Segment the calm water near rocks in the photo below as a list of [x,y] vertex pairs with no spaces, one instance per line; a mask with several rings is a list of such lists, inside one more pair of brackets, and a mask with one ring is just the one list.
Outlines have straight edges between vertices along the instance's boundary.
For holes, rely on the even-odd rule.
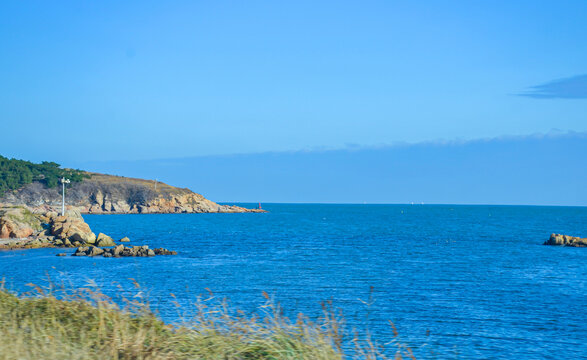
[[[0,274],[12,289],[23,290],[28,282],[40,284],[49,276],[56,282],[64,281],[78,288],[93,279],[106,293],[115,293],[118,283],[126,290],[132,289],[130,278],[136,279],[149,294],[153,306],[169,321],[177,320],[178,312],[169,294],[185,307],[208,287],[219,297],[228,297],[234,306],[252,312],[263,302],[262,291],[272,294],[291,315],[301,311],[312,316],[320,313],[320,302],[330,299],[343,310],[349,328],[370,326],[378,340],[385,342],[393,338],[388,319],[397,325],[401,340],[414,347],[417,358],[538,359],[587,359],[587,249],[542,246],[552,232],[587,237],[587,207],[569,207],[397,205],[342,205],[266,204],[266,214],[85,215],[85,219],[96,233],[103,232],[117,238],[129,235],[132,245],[146,245],[178,250],[179,256],[148,258],[93,258],[55,257],[60,249],[0,251]],[[366,305],[371,288],[374,301],[370,307]]]

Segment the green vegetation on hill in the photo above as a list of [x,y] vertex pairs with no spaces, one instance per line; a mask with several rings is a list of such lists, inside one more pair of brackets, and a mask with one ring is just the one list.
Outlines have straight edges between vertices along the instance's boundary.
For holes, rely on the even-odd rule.
[[28,161],[13,159],[9,159],[0,155],[0,195],[6,191],[11,190],[15,190],[33,182],[40,182],[50,188],[57,186],[60,178],[64,177],[69,179],[73,182],[81,182],[85,178],[90,177],[80,170],[66,169],[61,168],[60,165],[54,162],[44,162],[37,164]]

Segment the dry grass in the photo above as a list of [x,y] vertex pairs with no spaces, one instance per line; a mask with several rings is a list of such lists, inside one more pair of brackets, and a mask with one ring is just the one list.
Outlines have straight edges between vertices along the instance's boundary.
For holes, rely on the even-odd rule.
[[[168,325],[155,316],[146,302],[135,299],[123,299],[124,307],[119,306],[92,286],[75,291],[56,290],[53,286],[43,289],[31,284],[35,290],[17,297],[1,287],[0,292],[0,359],[213,359],[234,360],[289,359],[305,360],[336,359],[387,359],[381,353],[381,348],[369,339],[368,335],[362,339],[357,335],[349,342],[355,345],[343,354],[342,346],[344,335],[342,318],[332,310],[331,304],[325,304],[321,318],[312,321],[301,314],[293,321],[283,316],[281,310],[265,295],[267,302],[261,306],[261,315],[247,315],[240,311],[231,310],[223,301],[219,301],[211,294],[196,301],[195,317],[180,325]],[[409,349],[395,343],[395,359],[414,358]]]
[[102,174],[98,173],[86,172],[86,174],[90,176],[90,180],[83,180],[89,182],[93,182],[105,185],[115,185],[123,183],[123,184],[141,186],[154,190],[156,184],[157,191],[165,193],[170,192],[181,194],[189,193],[192,192],[188,189],[174,187],[159,181],[126,177],[113,175]]

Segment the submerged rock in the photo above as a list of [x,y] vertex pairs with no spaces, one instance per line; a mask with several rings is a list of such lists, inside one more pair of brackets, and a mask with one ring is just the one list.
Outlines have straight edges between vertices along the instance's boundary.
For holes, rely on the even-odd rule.
[[587,247],[587,238],[582,238],[559,234],[552,233],[550,237],[544,244],[545,245],[565,246],[576,247]]

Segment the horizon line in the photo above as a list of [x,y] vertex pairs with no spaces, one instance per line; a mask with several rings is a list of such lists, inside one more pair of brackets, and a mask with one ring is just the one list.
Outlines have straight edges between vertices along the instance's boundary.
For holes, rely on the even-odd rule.
[[421,203],[423,202],[415,203],[388,203],[366,202],[282,202],[236,201],[231,202],[229,201],[214,201],[217,203],[222,205],[237,204],[255,204],[286,205],[377,205],[420,206],[429,206],[427,205],[436,206],[500,206],[523,207],[575,207],[582,208],[587,207],[587,205],[567,205],[545,204],[493,204],[471,203]]

